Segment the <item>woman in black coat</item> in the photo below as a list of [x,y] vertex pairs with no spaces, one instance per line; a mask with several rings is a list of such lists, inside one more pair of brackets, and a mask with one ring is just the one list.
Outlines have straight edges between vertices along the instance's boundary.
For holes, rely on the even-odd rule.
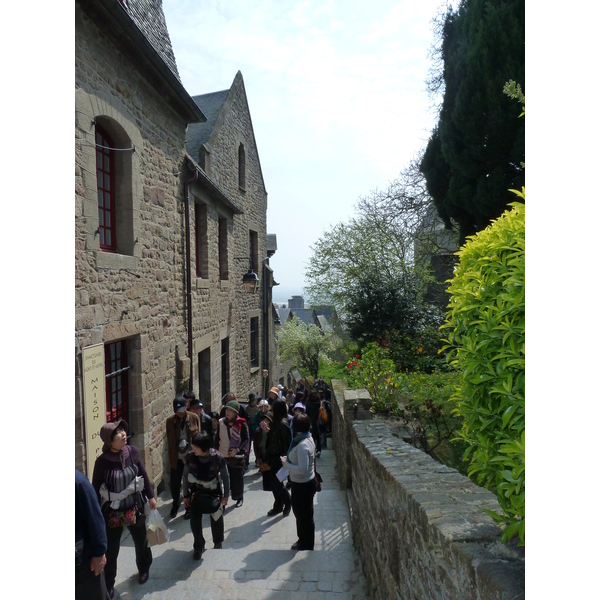
[[273,402],[272,411],[273,418],[271,424],[267,418],[260,422],[261,433],[267,437],[263,459],[271,468],[263,476],[270,478],[270,485],[274,498],[274,506],[267,514],[273,516],[282,513],[284,517],[289,515],[291,510],[291,497],[283,482],[279,481],[276,475],[277,471],[282,467],[281,456],[286,456],[292,439],[291,432],[288,422],[288,413],[286,400],[278,399]]

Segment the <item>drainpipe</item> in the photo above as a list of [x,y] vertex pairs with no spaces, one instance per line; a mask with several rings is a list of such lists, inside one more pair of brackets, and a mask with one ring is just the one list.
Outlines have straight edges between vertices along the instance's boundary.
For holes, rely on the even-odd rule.
[[185,183],[184,190],[185,216],[186,255],[186,289],[187,311],[188,352],[190,363],[189,391],[193,391],[193,347],[192,324],[192,302],[191,279],[191,262],[190,249],[191,245],[190,234],[189,186],[198,179],[198,172],[195,168],[192,177]]

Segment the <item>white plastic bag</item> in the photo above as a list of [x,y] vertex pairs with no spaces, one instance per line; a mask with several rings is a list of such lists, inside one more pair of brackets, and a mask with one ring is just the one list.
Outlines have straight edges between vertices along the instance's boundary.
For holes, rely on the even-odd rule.
[[147,535],[149,546],[153,546],[158,544],[162,544],[169,541],[169,532],[158,510],[152,509],[146,519]]

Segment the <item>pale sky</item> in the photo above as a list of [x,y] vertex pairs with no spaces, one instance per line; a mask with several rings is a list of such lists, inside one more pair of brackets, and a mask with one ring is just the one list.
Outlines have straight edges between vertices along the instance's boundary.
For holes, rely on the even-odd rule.
[[435,122],[425,85],[429,64],[427,53],[432,41],[431,20],[444,0],[362,0],[309,0],[303,1],[261,0],[163,0],[163,7],[181,79],[190,96],[229,89],[238,70],[242,71],[268,197],[267,230],[277,235],[278,250],[270,262],[283,294],[287,289],[301,291],[310,248],[332,225],[348,219],[358,198],[375,189],[386,187],[425,143]]

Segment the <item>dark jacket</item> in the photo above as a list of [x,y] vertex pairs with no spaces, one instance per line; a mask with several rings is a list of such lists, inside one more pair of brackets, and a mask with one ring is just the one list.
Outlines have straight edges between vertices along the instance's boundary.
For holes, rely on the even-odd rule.
[[281,462],[280,457],[287,455],[288,450],[291,443],[292,437],[290,428],[286,420],[282,420],[278,423],[274,423],[271,427],[267,435],[266,451],[264,459],[271,467],[278,470],[281,466]]
[[[176,414],[172,414],[166,421],[167,443],[170,468],[176,470],[178,465],[178,461],[184,457],[179,453],[178,445],[180,437],[180,433],[181,421]],[[196,414],[186,411],[184,416],[185,424],[184,426],[185,436],[189,444],[194,435],[200,431],[200,420]],[[212,419],[211,426],[212,428]]]
[[80,556],[83,560],[94,557],[100,557],[106,553],[107,546],[106,525],[95,490],[87,478],[76,469],[75,474],[75,542],[83,542]]

